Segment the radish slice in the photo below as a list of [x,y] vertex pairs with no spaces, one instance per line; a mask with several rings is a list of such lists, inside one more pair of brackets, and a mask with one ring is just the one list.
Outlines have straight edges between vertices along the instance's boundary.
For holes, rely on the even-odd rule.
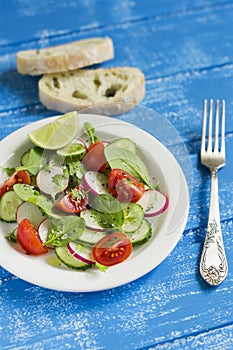
[[[38,174],[36,178],[37,185],[42,192],[50,195],[62,192],[63,191],[68,187],[69,179],[61,176],[63,176],[63,168],[59,166],[55,165],[52,166],[50,166],[49,170],[41,169]],[[58,184],[54,182],[56,176],[62,177]]]
[[162,213],[167,209],[169,201],[168,202],[168,197],[161,192],[157,190],[147,190],[140,199],[137,203],[137,204],[141,205],[144,211],[145,218],[146,217],[150,217],[158,215]]
[[93,262],[95,261],[91,260],[91,249],[87,247],[85,247],[75,242],[69,242],[68,244],[68,248],[71,254],[76,258],[82,261],[83,262],[91,265],[95,263]]
[[29,202],[24,202],[18,206],[16,214],[16,220],[18,224],[25,218],[26,218],[32,223],[35,228],[37,228],[41,221],[45,218],[38,207],[38,206],[33,203]]
[[78,241],[82,244],[89,246],[91,246],[95,245],[98,241],[106,236],[106,232],[104,231],[97,231],[91,230],[86,228],[82,234],[79,238]]
[[85,173],[83,179],[83,184],[85,188],[91,192],[94,196],[99,196],[97,195],[109,193],[108,188],[108,177],[105,175],[101,173],[93,171],[89,171]]
[[104,232],[106,230],[103,227],[99,226],[99,225],[96,221],[91,211],[92,210],[84,210],[80,212],[80,217],[84,219],[86,224],[86,228],[91,230],[100,232]]
[[51,221],[47,218],[46,218],[39,224],[38,229],[39,236],[42,242],[42,243],[46,242],[48,238],[48,234],[50,229],[53,225]]

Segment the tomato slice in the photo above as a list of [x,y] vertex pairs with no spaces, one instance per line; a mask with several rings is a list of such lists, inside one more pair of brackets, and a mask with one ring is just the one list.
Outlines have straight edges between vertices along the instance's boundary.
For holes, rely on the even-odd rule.
[[28,172],[29,171],[23,170],[18,170],[20,171],[16,171],[7,179],[5,181],[0,187],[0,198],[2,197],[5,192],[12,190],[14,185],[17,183],[21,183],[30,185],[31,179],[30,181],[30,176]]
[[140,182],[130,174],[127,172],[121,169],[112,169],[108,177],[108,188],[110,193],[121,202],[136,202],[141,198],[145,191],[144,184]]
[[39,235],[37,231],[30,221],[26,218],[24,218],[19,224],[17,232],[17,240],[22,248],[28,253],[34,255],[40,255],[48,252],[48,248],[43,245],[39,237]]
[[69,214],[77,214],[81,212],[82,210],[86,209],[88,202],[87,195],[82,186],[80,185],[78,186],[77,186],[71,191],[59,200],[55,202],[55,206],[62,211]]
[[97,242],[92,249],[92,255],[95,261],[105,266],[110,266],[115,265],[124,261],[129,257],[132,251],[132,244],[128,237],[124,233],[120,232],[115,232],[108,235]]
[[107,166],[107,161],[104,152],[104,143],[101,141],[97,141],[89,146],[89,147],[86,154],[83,159],[83,163],[86,169],[90,171],[95,171],[102,172],[106,170]]

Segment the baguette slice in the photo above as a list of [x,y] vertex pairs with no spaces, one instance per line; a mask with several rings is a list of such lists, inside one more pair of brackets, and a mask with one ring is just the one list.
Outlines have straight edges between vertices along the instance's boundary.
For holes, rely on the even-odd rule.
[[114,58],[114,49],[112,40],[108,37],[104,38],[91,38],[62,45],[45,48],[38,50],[31,50],[21,51],[16,54],[16,63],[18,72],[22,74],[36,75],[73,70],[102,62]]
[[82,69],[69,72],[45,75],[39,80],[39,97],[41,102],[49,109],[64,113],[75,110],[84,113],[91,113],[107,115],[115,115],[124,113],[130,110],[142,100],[145,94],[145,82],[144,75],[138,68],[124,67],[116,67],[106,69],[102,68],[96,69]]

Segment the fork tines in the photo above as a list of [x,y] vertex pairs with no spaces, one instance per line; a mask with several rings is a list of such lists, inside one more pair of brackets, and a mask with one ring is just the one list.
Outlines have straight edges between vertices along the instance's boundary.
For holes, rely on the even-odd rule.
[[[225,100],[221,101],[221,109],[220,107],[220,101],[216,99],[215,108],[215,114],[214,111],[214,103],[212,99],[209,102],[209,109],[208,106],[208,101],[206,98],[204,101],[203,123],[202,132],[201,153],[207,151],[216,153],[220,152],[225,155]],[[208,133],[207,130],[207,118],[208,120]],[[220,108],[221,110],[221,117],[219,117],[220,113]],[[221,129],[219,131],[219,125],[221,125]],[[220,148],[219,145],[219,138],[220,140]],[[212,137],[215,141],[213,143]],[[214,130],[212,129],[214,124]],[[206,141],[207,143],[207,149],[206,146]],[[205,136],[207,132],[207,137]]]

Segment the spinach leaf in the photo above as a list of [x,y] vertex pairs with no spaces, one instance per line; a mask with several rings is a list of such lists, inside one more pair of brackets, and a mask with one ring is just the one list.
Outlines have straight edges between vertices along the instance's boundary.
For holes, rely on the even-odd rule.
[[85,223],[84,219],[80,218],[79,216],[69,215],[68,216],[64,216],[58,219],[53,220],[53,222],[54,226],[50,229],[47,241],[43,244],[48,245],[59,246],[68,244],[68,242],[75,241],[80,237],[85,229]]
[[119,201],[109,194],[100,194],[100,195],[96,197],[93,201],[92,206],[92,213],[99,225],[105,228],[118,228],[122,226],[124,221],[124,214],[123,209]]
[[139,156],[131,151],[124,149],[120,147],[113,147],[111,144],[105,147],[105,156],[107,160],[107,161],[112,169],[117,168],[124,170],[128,172],[133,176],[144,183],[151,188],[153,187],[150,183],[149,175],[147,169],[145,165]]

